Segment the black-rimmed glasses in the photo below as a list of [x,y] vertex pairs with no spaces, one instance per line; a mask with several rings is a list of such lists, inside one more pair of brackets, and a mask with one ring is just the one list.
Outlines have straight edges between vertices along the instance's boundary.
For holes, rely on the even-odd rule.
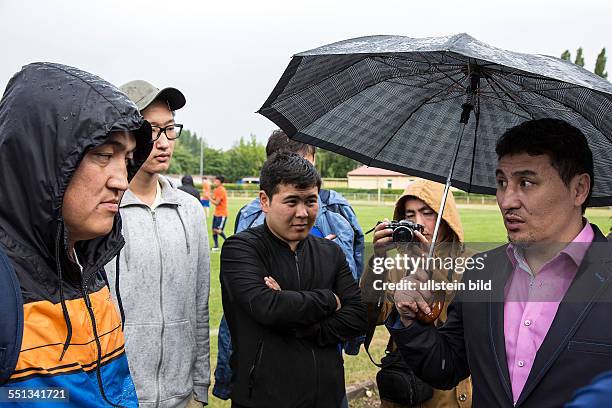
[[174,140],[180,137],[183,128],[183,124],[172,124],[165,127],[152,126],[153,133],[152,141],[155,141],[159,139],[163,132],[168,140]]

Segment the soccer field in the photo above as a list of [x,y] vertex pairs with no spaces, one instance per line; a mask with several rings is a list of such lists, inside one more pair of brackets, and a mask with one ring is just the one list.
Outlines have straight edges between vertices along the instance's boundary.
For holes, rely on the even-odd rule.
[[[498,208],[494,206],[476,206],[474,207],[460,207],[459,210],[465,234],[466,242],[478,242],[505,243],[506,239],[505,229]],[[216,366],[217,346],[217,331],[222,314],[221,291],[219,280],[219,260],[220,252],[211,253],[211,281],[209,307],[210,313],[211,344],[211,379],[214,383],[213,371]],[[347,385],[375,378],[377,369],[370,361],[363,349],[357,356],[345,356],[345,376]],[[385,217],[392,218],[393,206],[364,205],[360,204],[353,206],[364,232],[369,229]],[[596,223],[605,235],[612,224],[610,217],[612,212],[606,209],[588,209],[586,215],[591,223]],[[371,348],[372,356],[379,361],[382,356],[388,340],[388,333],[384,327],[378,327]],[[239,209],[250,200],[242,199],[230,199],[228,208],[230,213],[225,230],[228,236],[233,233],[236,214]],[[218,399],[209,394],[209,407],[229,407],[230,403]],[[208,221],[209,234],[212,245],[212,233],[210,229],[212,222],[212,211]],[[367,235],[366,243],[371,242],[371,236]]]

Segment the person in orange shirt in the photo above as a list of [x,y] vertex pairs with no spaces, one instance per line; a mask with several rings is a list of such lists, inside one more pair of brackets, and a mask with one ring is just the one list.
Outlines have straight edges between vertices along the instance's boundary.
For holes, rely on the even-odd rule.
[[219,251],[218,242],[218,238],[219,234],[225,241],[226,237],[223,231],[225,226],[228,214],[227,203],[227,193],[223,185],[224,181],[224,177],[219,175],[215,177],[214,183],[215,189],[210,201],[215,205],[215,209],[212,227],[214,244],[213,251]]
[[203,207],[205,212],[206,217],[207,219],[209,215],[210,201],[210,183],[207,178],[203,178],[202,183],[202,193],[200,196],[200,201]]

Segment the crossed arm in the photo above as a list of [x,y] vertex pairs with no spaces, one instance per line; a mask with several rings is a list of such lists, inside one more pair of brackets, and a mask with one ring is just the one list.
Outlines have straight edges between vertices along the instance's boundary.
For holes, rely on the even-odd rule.
[[236,302],[241,309],[260,324],[286,330],[290,330],[298,337],[309,338],[321,345],[337,344],[344,339],[357,336],[365,331],[365,306],[361,300],[359,289],[342,254],[337,258],[343,262],[338,265],[333,288],[305,290],[282,290],[279,284],[270,277],[254,247],[242,240],[233,237],[224,244],[221,260],[221,281],[232,302]]

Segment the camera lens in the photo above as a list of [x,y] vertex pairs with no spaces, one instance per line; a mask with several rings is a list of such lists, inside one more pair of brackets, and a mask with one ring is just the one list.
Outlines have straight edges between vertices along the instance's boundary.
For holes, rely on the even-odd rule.
[[392,236],[394,242],[412,242],[414,239],[414,235],[413,230],[408,227],[404,226],[398,226],[394,231]]

